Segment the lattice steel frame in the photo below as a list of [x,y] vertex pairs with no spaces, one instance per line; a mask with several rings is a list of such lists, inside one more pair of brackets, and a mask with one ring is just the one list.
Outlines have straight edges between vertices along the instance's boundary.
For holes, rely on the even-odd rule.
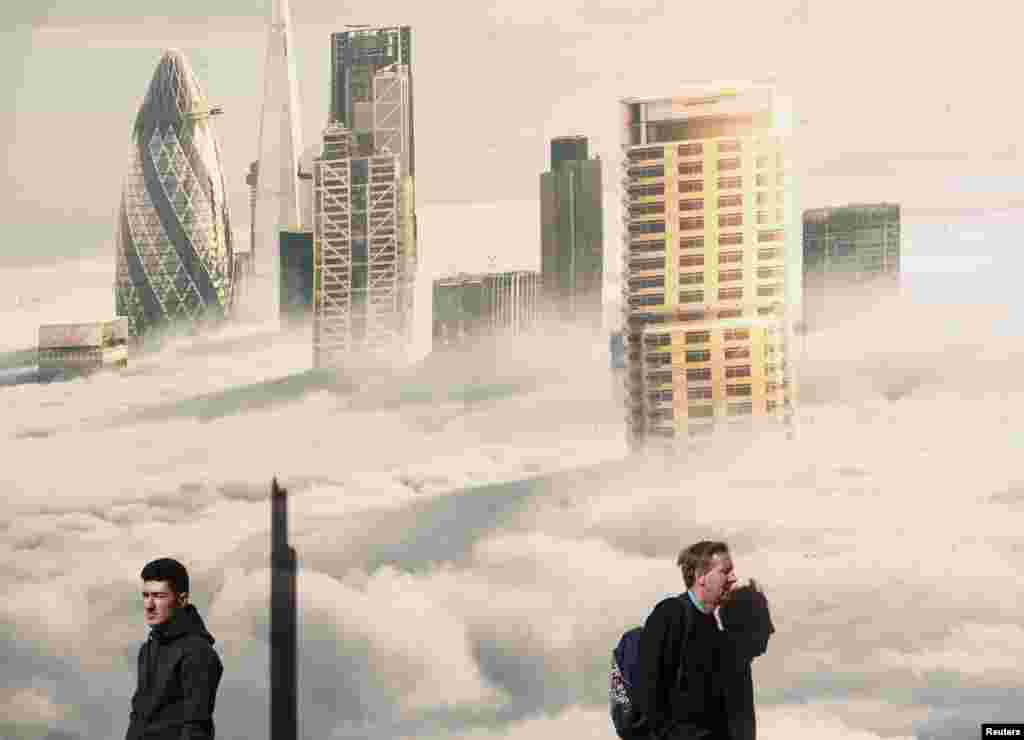
[[352,264],[351,255],[351,160],[346,158],[335,160],[315,160],[314,165],[314,324],[313,332],[314,368],[333,365],[338,355],[345,356],[351,349]]

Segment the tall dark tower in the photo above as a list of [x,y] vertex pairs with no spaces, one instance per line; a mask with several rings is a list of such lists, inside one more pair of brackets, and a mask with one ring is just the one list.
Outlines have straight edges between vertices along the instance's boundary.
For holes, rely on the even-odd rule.
[[603,265],[603,225],[601,160],[588,158],[588,138],[581,136],[556,137],[551,142],[551,169],[540,175],[541,215],[541,257],[542,289],[547,308],[558,319],[575,324],[600,326],[602,321]]
[[271,564],[270,676],[270,740],[297,740],[297,618],[296,583],[297,561],[295,550],[288,545],[287,522],[287,491],[278,487],[276,478],[272,481]]

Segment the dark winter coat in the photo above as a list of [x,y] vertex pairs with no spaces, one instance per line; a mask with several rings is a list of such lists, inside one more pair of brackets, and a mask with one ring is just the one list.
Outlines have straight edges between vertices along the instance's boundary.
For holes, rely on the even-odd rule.
[[208,632],[195,606],[189,605],[181,609],[165,624],[152,628],[149,638],[141,647],[138,658],[138,687],[132,699],[132,707],[126,740],[213,740],[215,736],[213,717],[216,694],[223,670],[221,660],[213,648],[214,637]]
[[[725,738],[725,684],[723,680],[723,663],[726,659],[724,637],[713,615],[701,613],[685,593],[682,598],[674,597],[660,601],[646,621],[640,642],[638,690],[636,694],[637,709],[647,715],[649,725],[655,738]],[[683,609],[689,609],[691,630],[683,652],[683,632],[686,622]],[[683,663],[683,680],[680,686],[675,685],[681,659]]]
[[721,615],[726,637],[725,662],[724,660],[726,689],[725,693],[729,740],[756,740],[756,723],[752,674],[752,660],[766,652],[768,640],[775,630],[770,615],[767,602],[762,593],[744,594],[751,603],[743,605],[736,609],[724,608]]

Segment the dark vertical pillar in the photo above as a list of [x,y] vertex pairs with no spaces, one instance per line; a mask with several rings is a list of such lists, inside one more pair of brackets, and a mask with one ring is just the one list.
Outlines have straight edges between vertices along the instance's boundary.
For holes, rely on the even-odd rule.
[[278,487],[276,477],[272,483],[271,499],[272,509],[271,536],[271,605],[270,640],[270,740],[297,740],[297,621],[296,582],[297,560],[295,551],[288,543],[287,520],[287,491]]

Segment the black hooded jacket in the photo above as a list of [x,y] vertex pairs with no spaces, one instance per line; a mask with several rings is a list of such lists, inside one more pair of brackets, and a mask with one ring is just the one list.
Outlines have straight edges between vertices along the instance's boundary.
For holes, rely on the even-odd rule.
[[213,715],[216,693],[223,671],[221,660],[213,648],[214,639],[208,631],[194,606],[189,605],[177,611],[169,621],[152,629],[149,638],[141,647],[138,658],[138,687],[132,699],[132,707],[126,740],[211,740],[215,737]]

